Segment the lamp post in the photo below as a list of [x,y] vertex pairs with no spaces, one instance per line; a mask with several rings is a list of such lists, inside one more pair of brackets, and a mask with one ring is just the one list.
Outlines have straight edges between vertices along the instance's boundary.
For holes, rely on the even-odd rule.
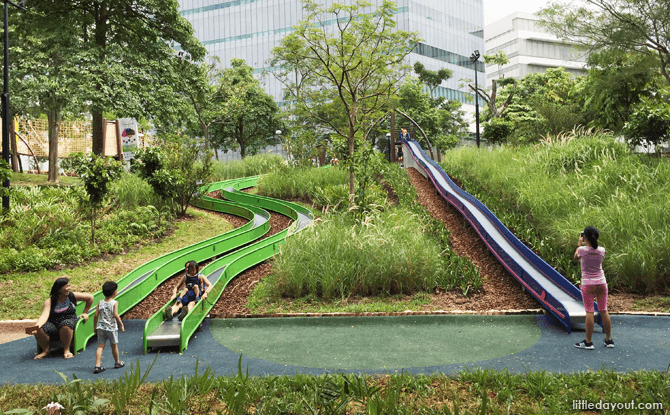
[[390,132],[386,134],[386,136],[388,144],[388,156],[389,162],[392,162],[392,153],[393,149],[391,143],[391,134]]
[[479,118],[478,95],[477,69],[476,64],[480,56],[479,50],[475,50],[471,56],[470,59],[473,64],[474,68],[475,76],[475,94],[476,116],[476,144],[478,148],[480,145],[480,141]]
[[[9,102],[9,83],[8,30],[8,3],[22,10],[26,10],[23,6],[24,0],[17,4],[9,0],[4,0],[4,88],[1,101],[2,101],[2,147],[3,159],[9,164],[10,157],[9,154],[10,150],[9,125],[9,117],[10,113]],[[8,211],[10,207],[9,196],[2,196],[2,206],[4,212]],[[2,185],[8,190],[10,186],[10,181],[8,178]]]

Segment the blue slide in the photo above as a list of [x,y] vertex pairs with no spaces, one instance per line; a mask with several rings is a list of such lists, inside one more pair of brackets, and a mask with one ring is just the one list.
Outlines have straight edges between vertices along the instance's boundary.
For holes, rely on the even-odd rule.
[[417,142],[411,139],[402,139],[405,153],[404,161],[405,167],[413,167],[431,181],[442,197],[459,211],[471,225],[498,260],[514,277],[531,294],[571,332],[573,323],[584,324],[586,315],[580,290],[532,251],[510,232],[490,210],[477,199],[457,186],[449,177],[440,166],[427,156]]

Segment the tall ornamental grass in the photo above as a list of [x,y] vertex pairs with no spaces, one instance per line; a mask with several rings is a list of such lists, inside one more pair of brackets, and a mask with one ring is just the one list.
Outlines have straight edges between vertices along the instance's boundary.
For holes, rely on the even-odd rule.
[[334,215],[319,224],[304,230],[286,241],[275,260],[273,278],[273,294],[277,296],[299,297],[313,295],[320,298],[333,299],[357,296],[404,294],[433,290],[443,270],[443,261],[439,245],[422,232],[423,224],[417,216],[404,211],[386,211],[368,217],[360,224],[347,216]]
[[110,198],[116,207],[124,209],[133,209],[142,206],[158,206],[158,200],[151,186],[144,180],[134,174],[124,173],[119,180],[112,183],[110,187]]
[[481,191],[488,196],[494,213],[511,208],[517,212],[527,216],[534,229],[514,229],[518,233],[538,233],[542,236],[533,247],[538,252],[548,251],[546,245],[560,257],[552,265],[570,262],[581,230],[590,224],[600,230],[599,243],[608,248],[603,266],[608,280],[613,286],[624,285],[634,290],[651,291],[670,283],[670,166],[670,160],[629,153],[625,145],[605,133],[556,143],[530,147],[482,149],[464,148],[448,153],[442,165],[447,172],[463,181],[467,191]]
[[258,183],[258,193],[271,197],[304,198],[308,198],[318,193],[318,189],[334,188],[339,186],[345,187],[348,193],[349,174],[347,170],[340,168],[327,168],[305,167],[303,168],[293,168],[283,171],[274,172],[265,176],[261,177]]
[[[258,194],[281,199],[308,199],[318,206],[328,210],[346,210],[350,207],[349,198],[349,174],[346,169],[337,167],[327,168],[305,167],[307,168],[293,168],[272,173],[260,178],[258,185]],[[366,193],[371,205],[386,206],[388,194],[375,182],[367,188]]]
[[240,160],[229,162],[215,162],[213,166],[212,181],[214,182],[259,175],[288,169],[286,161],[282,156],[274,154],[265,153],[257,155],[250,156]]

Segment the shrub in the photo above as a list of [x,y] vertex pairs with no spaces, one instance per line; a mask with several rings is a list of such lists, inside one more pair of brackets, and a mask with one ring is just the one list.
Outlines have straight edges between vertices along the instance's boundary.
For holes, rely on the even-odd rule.
[[494,118],[484,125],[484,130],[482,136],[485,140],[491,144],[502,144],[506,142],[508,137],[510,136],[514,129],[514,123],[498,118]]
[[23,187],[10,189],[13,201],[10,211],[0,223],[0,273],[34,271],[39,271],[59,265],[72,265],[100,256],[102,252],[117,253],[129,246],[139,242],[143,239],[154,238],[165,234],[167,227],[157,225],[156,210],[153,206],[141,206],[131,210],[125,210],[116,205],[112,206],[109,214],[101,217],[98,232],[99,244],[90,243],[90,226],[84,214],[77,209],[77,201],[82,192],[80,187]]

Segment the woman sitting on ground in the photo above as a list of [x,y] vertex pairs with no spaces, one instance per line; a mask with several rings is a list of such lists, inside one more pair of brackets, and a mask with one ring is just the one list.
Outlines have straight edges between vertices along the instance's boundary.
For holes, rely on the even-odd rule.
[[[88,319],[88,313],[93,303],[94,297],[88,293],[72,292],[68,277],[61,277],[54,282],[51,289],[50,296],[43,304],[43,309],[35,326],[26,328],[26,334],[34,335],[43,352],[35,356],[35,361],[50,355],[50,340],[60,340],[63,344],[65,359],[73,357],[70,347],[77,321],[81,317],[85,323]],[[84,312],[78,317],[76,313],[76,301],[86,301]]]

